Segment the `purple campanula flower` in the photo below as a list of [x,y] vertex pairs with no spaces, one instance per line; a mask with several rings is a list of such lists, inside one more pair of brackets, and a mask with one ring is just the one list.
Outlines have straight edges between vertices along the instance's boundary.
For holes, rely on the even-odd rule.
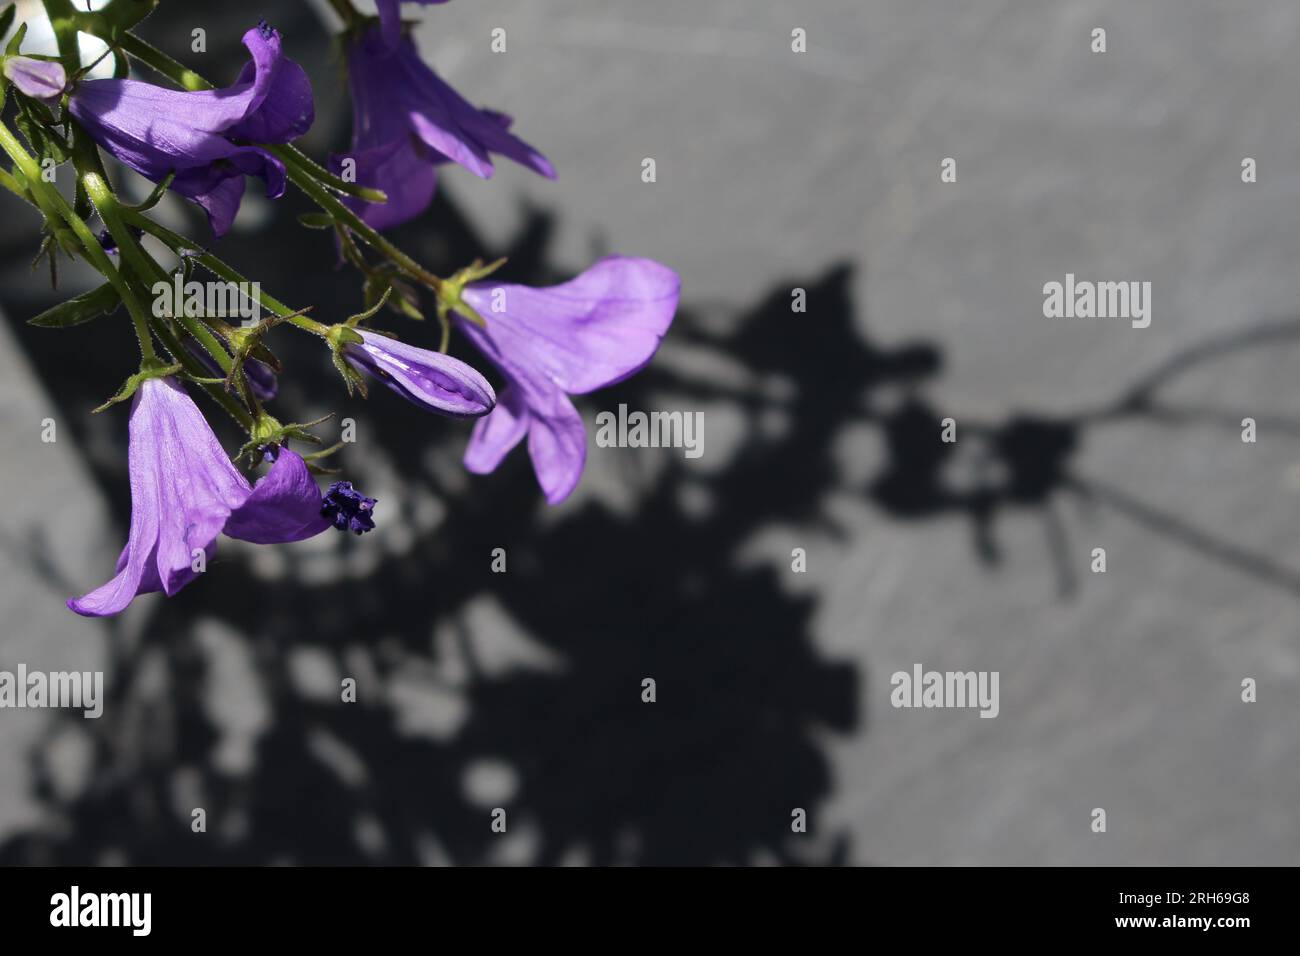
[[67,77],[63,66],[56,61],[47,61],[19,55],[5,57],[3,72],[5,77],[20,91],[31,98],[45,101],[54,100],[62,94],[67,84]]
[[563,500],[576,488],[586,460],[586,431],[568,395],[583,394],[621,381],[643,368],[653,356],[676,311],[681,283],[675,271],[649,259],[607,256],[570,282],[543,289],[484,281],[464,288],[461,298],[486,321],[482,328],[458,315],[459,327],[506,376],[507,384],[494,411],[475,425],[464,460],[471,473],[490,473],[525,435],[538,481],[551,505]]
[[[385,44],[390,49],[396,47],[401,36],[401,26],[400,5],[403,0],[376,0],[377,11],[380,19],[382,37]],[[424,5],[439,4],[447,2],[447,0],[408,0]]]
[[268,473],[252,487],[230,461],[196,405],[173,378],[146,379],[137,389],[130,418],[129,461],[132,507],[128,541],[117,562],[115,575],[109,582],[79,598],[67,601],[70,609],[85,616],[107,616],[121,612],[137,594],[162,590],[171,597],[198,575],[193,566],[199,551],[210,560],[219,533],[258,544],[296,541],[311,537],[330,527],[331,521],[322,514],[322,497],[302,457],[283,447]]
[[481,374],[465,363],[448,355],[415,347],[367,329],[356,329],[364,343],[344,345],[343,356],[351,366],[380,380],[391,389],[410,401],[438,413],[455,417],[475,417],[491,412],[496,402],[496,396],[491,386]]
[[510,117],[471,105],[423,63],[409,38],[401,37],[393,48],[386,46],[379,30],[372,28],[354,38],[349,50],[348,70],[353,103],[353,142],[351,154],[333,158],[338,172],[347,158],[354,160],[356,183],[387,192],[389,202],[377,205],[350,198],[347,204],[369,225],[377,229],[389,228],[413,219],[427,208],[434,194],[436,182],[435,164],[454,161],[485,179],[493,175],[492,153],[503,155],[552,179],[556,172],[544,156],[509,132]]
[[282,162],[254,143],[286,143],[307,132],[315,116],[310,82],[300,66],[282,54],[280,34],[263,23],[244,34],[243,41],[253,57],[232,86],[219,90],[179,91],[125,78],[82,81],[68,99],[70,112],[96,142],[123,163],[157,183],[174,172],[171,189],[195,202],[206,211],[212,230],[219,237],[229,229],[244,193],[244,175],[256,175],[265,181],[269,198],[278,198],[285,190],[285,171]]

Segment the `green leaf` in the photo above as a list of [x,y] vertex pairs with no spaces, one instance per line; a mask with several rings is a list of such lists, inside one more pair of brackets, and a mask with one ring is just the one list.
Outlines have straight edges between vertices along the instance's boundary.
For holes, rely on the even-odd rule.
[[[385,285],[378,299],[372,302],[369,301],[373,290],[369,289],[369,282],[367,282],[366,294],[367,298],[367,308],[361,313],[349,317],[343,325],[349,329],[370,318],[378,312],[391,296],[393,289],[391,285]],[[352,343],[351,337],[344,340]],[[359,335],[356,341],[360,342]]]
[[132,207],[136,212],[147,212],[157,205],[170,187],[175,177],[175,171],[168,173],[166,177],[156,185],[144,201]]
[[364,308],[368,310],[381,302],[390,291],[390,283],[387,277],[375,274],[366,277],[363,287]]
[[300,224],[307,228],[321,230],[334,228],[334,219],[329,215],[322,212],[311,212],[301,214],[297,217]]
[[111,33],[116,36],[133,27],[153,12],[160,0],[130,0],[130,2],[114,2],[103,8],[98,14],[107,25]]
[[50,328],[65,328],[79,325],[115,311],[120,304],[120,297],[109,282],[97,288],[68,300],[28,320],[29,325]]
[[93,206],[83,183],[81,177],[77,177],[74,193],[74,211],[78,217],[84,221],[89,220],[94,211]]
[[15,5],[11,3],[7,6],[3,12],[0,12],[0,36],[7,34],[13,23],[16,11]]
[[15,117],[15,123],[32,152],[36,153],[38,157],[41,155],[45,137],[28,112],[20,108]]
[[408,284],[393,280],[392,287],[396,295],[389,303],[390,307],[402,314],[415,320],[423,321],[425,317],[418,307],[418,298],[416,293]]
[[97,414],[118,403],[125,401],[133,396],[141,384],[146,381],[178,374],[183,370],[182,366],[178,363],[168,365],[159,360],[154,359],[152,363],[142,367],[140,371],[128,378],[118,393],[104,403],[92,410],[92,414]]
[[[16,115],[15,120],[22,134],[39,159],[52,159],[56,165],[60,165],[68,160],[69,154],[66,145],[57,133],[46,129],[34,107],[33,100],[19,99],[20,107]],[[43,106],[39,108],[49,115]]]
[[354,390],[359,392],[363,398],[367,398],[367,387],[364,378],[345,361],[340,348],[333,348],[331,355],[334,366],[344,381],[349,397],[353,394]]
[[5,51],[6,55],[17,55],[27,31],[27,24],[25,22],[20,25],[7,46]]

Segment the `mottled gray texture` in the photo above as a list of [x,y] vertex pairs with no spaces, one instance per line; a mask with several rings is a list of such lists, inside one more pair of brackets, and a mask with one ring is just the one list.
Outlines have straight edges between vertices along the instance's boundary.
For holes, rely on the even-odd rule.
[[[442,179],[482,226],[504,240],[517,221],[517,197],[564,211],[559,248],[576,269],[596,242],[618,251],[660,257],[682,271],[686,301],[751,302],[775,285],[845,259],[856,265],[860,326],[878,341],[927,338],[943,343],[946,371],[930,392],[941,409],[989,421],[1019,409],[1068,414],[1108,403],[1164,358],[1201,340],[1296,315],[1300,132],[1295,105],[1300,6],[1279,2],[733,2],[603,2],[450,7],[420,34],[435,61],[478,101],[509,110],[562,171],[557,185],[505,168],[490,187],[453,172]],[[774,563],[798,544],[810,548],[810,582],[791,585],[821,598],[814,628],[821,647],[865,667],[866,733],[832,741],[837,783],[830,819],[853,830],[855,859],[885,863],[1294,864],[1300,856],[1300,711],[1295,596],[1188,550],[1108,510],[1063,509],[1081,592],[1060,600],[1037,512],[1002,524],[1006,564],[992,571],[973,560],[963,522],[896,523],[860,501],[850,479],[825,506],[852,530],[842,543],[796,528],[770,535]],[[1242,546],[1300,569],[1295,510],[1300,439],[1267,426],[1250,446],[1231,428],[1144,424],[1097,427],[1076,466]],[[1170,393],[1192,405],[1295,414],[1298,350],[1286,342],[1192,370]],[[1002,715],[992,721],[961,712],[893,710],[888,676],[917,662],[939,669],[1001,670]],[[1070,272],[1088,278],[1152,281],[1153,324],[1141,331],[1116,321],[1044,319],[1041,286]],[[870,473],[874,436],[860,431],[843,441],[844,474]],[[509,54],[494,59],[485,36],[496,25],[508,29]],[[1106,577],[1087,572],[1092,547],[1108,549]],[[1090,809],[1107,808],[1109,833],[1090,834]],[[809,53],[790,53],[790,29],[808,29]],[[1259,703],[1241,703],[1239,680],[1259,680]],[[1242,156],[1259,161],[1259,183],[1240,182]],[[817,334],[815,317],[791,320],[790,337]],[[958,183],[940,184],[939,161],[958,160]],[[658,183],[640,183],[640,159],[657,159]],[[1107,29],[1108,53],[1089,52],[1092,27]]]
[[[561,172],[553,184],[502,162],[491,184],[451,168],[441,182],[490,240],[504,243],[519,226],[520,200],[562,212],[555,255],[575,272],[601,250],[659,258],[681,271],[687,303],[735,310],[843,260],[854,264],[858,329],[878,344],[925,338],[943,348],[944,369],[925,392],[971,442],[963,421],[999,422],[1019,410],[1068,415],[1107,405],[1163,360],[1206,339],[1297,316],[1300,187],[1299,8],[1292,0],[1119,2],[611,0],[482,4],[460,0],[428,12],[419,36],[432,62],[473,101],[507,111]],[[1294,864],[1300,857],[1300,663],[1295,626],[1298,592],[1210,557],[1105,505],[1058,499],[1078,592],[1060,596],[1039,508],[998,520],[1001,566],[978,562],[964,518],[905,521],[884,514],[862,494],[882,455],[876,430],[847,424],[835,444],[840,483],[818,505],[843,536],[816,525],[773,527],[756,513],[752,541],[735,560],[772,563],[791,592],[816,598],[812,634],[821,653],[859,666],[863,722],[851,734],[819,736],[833,766],[833,794],[818,825],[851,832],[851,860],[884,864]],[[1263,423],[1264,415],[1300,415],[1294,383],[1300,351],[1288,340],[1196,365],[1161,398],[1227,410],[1228,427],[1132,420],[1091,427],[1072,470],[1125,491],[1234,546],[1300,570],[1296,500],[1300,434]],[[6,539],[41,530],[61,570],[84,586],[111,561],[114,546],[97,532],[104,517],[67,446],[38,444],[42,405],[9,341],[0,342],[5,487],[35,499],[4,514]],[[4,556],[0,657],[46,666],[98,658],[100,633],[61,609],[63,597]],[[1001,671],[1001,715],[891,709],[889,675],[918,662],[935,669]],[[1072,271],[1082,278],[1152,281],[1153,325],[1043,318],[1041,286]],[[0,833],[29,822],[22,754],[40,721],[0,712]],[[512,622],[486,602],[463,615],[486,664],[510,656],[540,669]],[[453,692],[390,689],[418,731],[445,738],[460,724]],[[631,508],[617,451],[595,451],[578,500]],[[736,448],[749,424],[720,412],[710,419],[703,475]],[[227,759],[243,761],[254,718],[214,696],[209,705],[238,717]],[[1240,442],[1234,412],[1262,417],[1258,444]],[[790,340],[818,335],[816,315],[790,317]],[[472,788],[507,787],[510,773],[488,765]],[[808,548],[808,576],[789,574],[790,548]],[[1088,52],[1092,27],[1108,29],[1108,53]],[[1241,157],[1258,159],[1259,183],[1240,182]],[[1106,547],[1109,572],[1089,574],[1089,552]],[[489,52],[489,30],[507,29],[508,54]],[[501,860],[530,858],[523,829]],[[808,29],[809,52],[790,52],[791,28]],[[1091,808],[1107,809],[1108,833],[1089,832]],[[939,161],[957,159],[958,182],[940,184]],[[1240,702],[1242,678],[1259,681],[1259,703]],[[640,161],[656,158],[658,183],[640,183]],[[664,362],[701,363],[669,342]]]

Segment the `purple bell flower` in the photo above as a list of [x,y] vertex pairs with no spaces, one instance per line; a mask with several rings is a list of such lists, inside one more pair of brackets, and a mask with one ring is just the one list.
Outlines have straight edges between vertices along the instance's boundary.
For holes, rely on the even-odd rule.
[[481,374],[465,363],[448,355],[415,347],[366,329],[356,329],[364,341],[360,344],[349,344],[343,347],[343,356],[352,367],[376,378],[411,402],[437,413],[454,417],[475,417],[491,412],[496,402],[494,390]]
[[315,119],[310,80],[299,65],[282,54],[280,34],[263,23],[244,34],[243,41],[253,57],[230,88],[205,91],[179,91],[125,78],[82,81],[68,99],[70,112],[93,139],[118,160],[156,183],[174,172],[171,189],[203,207],[216,237],[229,230],[243,195],[245,174],[263,178],[268,198],[278,198],[285,190],[284,164],[256,143],[286,143],[304,134]]
[[459,327],[508,379],[494,411],[476,424],[463,461],[473,473],[490,473],[525,435],[538,481],[551,505],[564,500],[578,484],[586,461],[586,434],[583,421],[568,397],[612,385],[636,373],[650,361],[675,314],[681,283],[673,269],[643,258],[606,257],[569,282],[543,289],[486,281],[466,286],[461,298],[486,321],[482,328],[458,315]]
[[353,142],[351,154],[333,157],[335,172],[342,171],[345,158],[355,161],[355,180],[359,185],[380,189],[388,195],[388,203],[372,204],[352,197],[345,201],[367,224],[379,230],[393,227],[420,215],[432,201],[436,184],[435,166],[452,160],[484,179],[493,176],[492,153],[503,155],[551,179],[556,171],[544,156],[508,131],[512,120],[503,114],[474,107],[425,65],[409,38],[401,37],[389,47],[378,29],[370,29],[354,39],[349,50],[348,68],[353,107]]
[[232,464],[194,402],[173,378],[144,380],[134,395],[129,427],[129,464],[132,504],[128,541],[118,560],[114,578],[82,597],[67,602],[70,609],[84,616],[109,616],[121,612],[137,595],[161,590],[171,597],[197,576],[194,566],[198,552],[211,559],[219,533],[258,544],[296,541],[315,536],[333,523],[322,514],[322,496],[302,457],[283,447],[268,473],[252,487]]
[[[382,37],[385,44],[390,49],[396,47],[401,36],[401,24],[400,5],[403,0],[376,0],[377,11],[380,19]],[[408,0],[424,5],[439,4],[447,2],[447,0]]]
[[44,101],[54,100],[62,94],[67,84],[67,77],[63,66],[56,61],[46,61],[19,55],[5,58],[3,74],[19,91],[32,98]]

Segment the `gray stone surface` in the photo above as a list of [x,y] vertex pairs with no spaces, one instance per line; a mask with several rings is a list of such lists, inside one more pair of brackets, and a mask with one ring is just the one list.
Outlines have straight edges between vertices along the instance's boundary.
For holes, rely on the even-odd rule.
[[[926,385],[926,398],[958,422],[959,446],[980,436],[965,423],[999,423],[1019,412],[1068,417],[1107,407],[1159,364],[1216,337],[1240,343],[1259,325],[1296,319],[1300,132],[1296,109],[1300,7],[1289,0],[1093,2],[627,0],[479,4],[461,1],[425,12],[419,40],[432,63],[473,101],[505,110],[562,172],[552,184],[503,163],[490,184],[452,168],[441,183],[491,243],[505,243],[521,225],[521,202],[559,211],[556,263],[574,272],[602,250],[657,257],[681,271],[686,303],[723,316],[845,261],[853,264],[857,331],[880,346],[921,338],[943,349],[943,372]],[[837,482],[813,505],[820,520],[775,523],[755,513],[753,534],[731,560],[774,568],[788,593],[813,599],[812,636],[819,653],[858,668],[861,721],[850,733],[816,732],[833,777],[819,827],[850,834],[850,860],[883,864],[1294,864],[1300,856],[1300,655],[1296,640],[1300,431],[1275,418],[1297,415],[1295,339],[1283,333],[1252,348],[1207,354],[1159,392],[1173,407],[1217,411],[1174,422],[1143,414],[1089,423],[1071,469],[1178,519],[1182,531],[1061,489],[1053,496],[1078,588],[1062,595],[1041,506],[998,518],[999,566],[977,560],[968,520],[955,514],[908,521],[885,513],[865,494],[886,453],[876,427],[846,422],[833,443]],[[68,444],[39,445],[42,398],[10,340],[0,338],[5,540],[44,534],[59,572],[84,585],[112,559],[103,510]],[[0,555],[0,660],[58,663],[100,653],[103,631],[65,613],[60,589],[42,583],[7,551]],[[1152,282],[1153,324],[1141,331],[1118,321],[1044,319],[1041,286],[1065,275]],[[1000,716],[891,708],[889,676],[918,662],[931,669],[1000,671]],[[34,820],[22,755],[41,731],[32,716],[0,713],[0,838]],[[485,598],[459,619],[491,668],[559,666],[526,650],[517,625]],[[391,687],[402,718],[435,738],[454,737],[464,713],[453,688]],[[638,506],[615,451],[594,451],[584,487],[555,521],[590,503],[617,512]],[[756,423],[721,408],[709,421],[710,454],[687,467],[705,475],[745,449]],[[233,680],[216,719],[255,736],[266,717],[244,681]],[[745,379],[719,356],[669,340],[663,362]],[[790,316],[790,342],[819,336],[818,315]],[[1259,442],[1243,445],[1235,421],[1259,417]],[[808,549],[809,574],[789,575],[790,548]],[[489,52],[491,28],[507,29],[508,54]],[[1240,182],[1242,157],[1258,159],[1259,183]],[[940,184],[939,161],[957,158],[958,182]],[[1108,53],[1088,51],[1093,26],[1107,29]],[[1108,833],[1089,832],[1091,808],[1107,809]],[[1093,547],[1107,549],[1107,574],[1088,572]],[[793,27],[808,29],[809,52],[790,52]],[[641,158],[656,158],[658,182],[640,182]],[[1240,701],[1244,677],[1258,680],[1259,703]],[[435,640],[452,645],[455,627],[444,623]],[[528,861],[526,844],[499,858]]]
[[[1295,108],[1300,7],[1286,2],[712,2],[604,2],[450,7],[420,33],[433,61],[476,98],[509,109],[562,170],[555,185],[506,168],[490,186],[450,174],[443,179],[477,222],[504,239],[517,222],[517,197],[564,211],[559,249],[577,269],[593,244],[667,260],[683,273],[686,299],[746,304],[779,282],[852,260],[862,332],[887,343],[920,336],[943,343],[946,371],[931,390],[937,405],[959,419],[993,420],[1018,410],[1070,414],[1106,405],[1166,358],[1200,342],[1296,315],[1300,131]],[[993,572],[972,560],[962,522],[897,523],[862,502],[852,477],[872,472],[875,435],[862,429],[842,436],[843,488],[824,503],[852,532],[840,542],[801,528],[769,532],[766,554],[778,566],[798,543],[809,547],[819,645],[865,667],[866,733],[829,741],[837,783],[830,817],[853,830],[855,858],[882,863],[1130,864],[1295,863],[1300,856],[1296,593],[1244,574],[1107,509],[1063,508],[1080,593],[1060,599],[1037,512],[1004,523],[1006,564]],[[1300,569],[1294,514],[1300,441],[1278,426],[1246,446],[1233,428],[1134,421],[1094,427],[1076,469],[1186,518],[1194,527]],[[1197,366],[1171,385],[1169,400],[1256,415],[1296,413],[1296,347],[1282,343]],[[912,666],[1002,671],[1002,714],[994,721],[949,711],[896,710],[888,705],[889,675]],[[1113,321],[1044,319],[1041,286],[1070,272],[1095,279],[1142,279],[1153,283],[1153,323],[1141,331]],[[493,58],[485,36],[496,25],[508,29],[509,54]],[[1091,576],[1086,563],[1093,546],[1108,549],[1108,575]],[[1106,836],[1089,833],[1089,810],[1102,806],[1110,817]],[[790,337],[817,336],[816,317],[791,318]],[[1241,678],[1259,680],[1260,703],[1240,702]],[[939,183],[939,160],[957,158],[958,183]],[[808,29],[809,53],[790,53],[791,28]],[[638,182],[642,157],[657,159],[658,183]],[[1258,160],[1259,183],[1240,182],[1242,157]],[[1108,52],[1089,52],[1092,27],[1107,29]]]

